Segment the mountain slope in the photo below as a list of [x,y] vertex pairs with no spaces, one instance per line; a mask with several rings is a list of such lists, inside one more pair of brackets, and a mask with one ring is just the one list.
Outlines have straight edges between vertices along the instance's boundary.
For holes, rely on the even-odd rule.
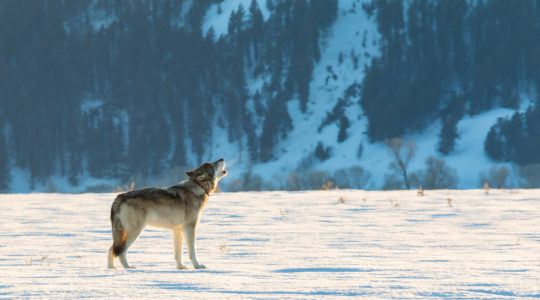
[[[387,166],[393,161],[392,155],[383,142],[371,142],[366,133],[368,122],[358,102],[359,96],[346,98],[345,115],[350,124],[347,131],[349,137],[341,143],[337,138],[339,134],[339,122],[335,121],[320,130],[321,125],[340,100],[346,97],[346,90],[355,83],[361,83],[366,69],[374,58],[380,55],[380,37],[374,15],[369,17],[359,1],[339,1],[338,18],[321,39],[321,59],[315,66],[310,87],[310,101],[307,113],[302,113],[298,101],[293,99],[287,106],[292,119],[293,128],[286,139],[282,140],[278,146],[277,160],[260,164],[244,163],[238,156],[230,155],[233,166],[241,170],[251,167],[250,175],[257,174],[277,187],[286,187],[288,174],[297,171],[301,176],[311,168],[327,171],[329,180],[338,180],[330,173],[355,166],[363,168],[369,174],[358,178],[355,187],[378,189],[382,187],[386,176],[393,173]],[[455,151],[448,155],[443,155],[438,152],[439,134],[441,126],[440,120],[434,119],[430,126],[418,133],[407,134],[402,138],[415,141],[417,145],[417,153],[410,166],[410,172],[424,170],[426,159],[431,156],[444,160],[450,168],[455,169],[458,181],[456,188],[472,188],[481,186],[481,174],[486,174],[494,166],[512,166],[491,161],[484,152],[484,140],[488,132],[498,118],[512,116],[514,109],[497,108],[478,114],[464,117],[457,124],[458,138],[455,143]],[[314,153],[319,142],[331,149],[329,158],[321,162]],[[524,111],[533,101],[528,94],[521,94],[522,102],[519,110]],[[508,185],[518,185],[517,174],[513,174],[513,178],[508,181]]]
[[[224,157],[232,170],[223,190],[316,189],[333,184],[343,188],[394,189],[423,185],[427,188],[474,188],[486,181],[497,186],[536,186],[539,180],[520,178],[524,165],[536,162],[535,149],[529,149],[516,159],[515,145],[538,146],[526,139],[540,134],[535,127],[537,115],[535,58],[533,49],[540,41],[533,40],[521,48],[500,46],[494,53],[489,47],[513,40],[512,29],[517,30],[516,41],[526,40],[536,21],[532,16],[540,11],[528,1],[519,2],[519,14],[503,14],[510,4],[502,2],[478,3],[459,2],[459,11],[445,9],[445,2],[421,1],[361,1],[251,0],[151,1],[113,2],[101,0],[90,0],[50,5],[37,1],[30,6],[10,1],[0,11],[0,37],[4,48],[0,55],[0,113],[2,130],[0,148],[0,189],[14,192],[43,191],[107,191],[124,186],[169,185],[183,178],[183,171],[203,161]],[[416,151],[404,170],[395,159],[388,145],[399,142],[401,155],[410,147]],[[511,146],[506,142],[519,128],[519,143]],[[494,65],[505,56],[524,58]],[[496,173],[507,174],[502,183],[495,183]],[[512,116],[523,124],[505,125]],[[26,27],[16,21],[21,19],[33,20]],[[489,159],[483,148],[491,149]],[[32,33],[38,27],[42,35]]]

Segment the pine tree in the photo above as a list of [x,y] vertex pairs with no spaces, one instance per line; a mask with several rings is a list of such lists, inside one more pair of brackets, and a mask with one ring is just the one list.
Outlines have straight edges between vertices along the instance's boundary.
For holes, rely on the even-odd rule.
[[6,138],[3,132],[4,131],[0,131],[0,191],[6,191],[9,187],[9,183],[11,179],[10,174],[10,163],[9,159],[7,143],[6,142]]
[[350,124],[350,123],[347,117],[343,115],[342,115],[339,120],[339,131],[337,139],[338,142],[340,143],[346,140],[348,136],[347,129],[349,128]]
[[274,0],[266,0],[266,5],[267,9],[271,11],[275,9],[275,7]]
[[250,39],[253,42],[254,58],[257,62],[261,59],[262,55],[262,51],[263,43],[262,43],[264,36],[264,21],[262,13],[260,9],[256,0],[252,0],[249,10],[250,14],[249,15]]
[[69,157],[70,161],[70,166],[68,170],[68,179],[71,185],[75,186],[78,185],[79,181],[79,177],[82,173],[82,165],[80,157],[77,157],[77,155],[73,153],[70,153]]
[[447,155],[452,152],[455,148],[455,141],[459,136],[457,132],[457,122],[460,120],[457,118],[452,116],[448,116],[444,121],[439,136],[439,141],[437,147],[438,151],[442,154]]
[[316,157],[321,161],[325,161],[329,159],[331,156],[331,147],[327,146],[323,146],[325,145],[321,142],[318,142],[314,152],[315,156]]
[[502,119],[499,119],[498,123],[491,128],[488,133],[486,139],[484,143],[484,149],[489,158],[496,161],[502,161],[504,156],[503,148],[504,146],[497,133],[497,128],[501,125],[499,125],[502,121]]
[[261,140],[259,158],[262,162],[267,162],[274,158],[274,147],[278,140],[286,137],[286,133],[292,128],[292,122],[288,113],[286,103],[286,96],[281,94],[271,101],[271,102],[263,124],[263,130],[261,136]]

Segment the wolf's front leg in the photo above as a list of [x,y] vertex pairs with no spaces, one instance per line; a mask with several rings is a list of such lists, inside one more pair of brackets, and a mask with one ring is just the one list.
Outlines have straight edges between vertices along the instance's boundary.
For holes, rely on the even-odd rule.
[[182,229],[180,228],[175,228],[174,230],[173,228],[173,233],[174,251],[176,263],[178,269],[187,269],[187,266],[183,264],[182,253],[182,246],[183,236]]
[[196,227],[192,225],[188,225],[184,226],[184,232],[186,236],[186,239],[189,255],[194,268],[199,269],[205,268],[205,266],[198,263],[197,258],[195,242],[195,231]]

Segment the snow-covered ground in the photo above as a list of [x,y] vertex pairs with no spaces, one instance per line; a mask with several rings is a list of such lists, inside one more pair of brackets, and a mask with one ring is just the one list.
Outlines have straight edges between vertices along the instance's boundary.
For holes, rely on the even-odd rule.
[[450,190],[426,191],[424,196],[417,195],[416,191],[391,191],[334,190],[330,191],[292,192],[226,193],[212,195],[199,226],[198,250],[200,259],[209,269],[180,271],[175,268],[170,231],[146,229],[132,247],[128,257],[135,270],[110,270],[106,268],[106,251],[111,243],[109,210],[114,194],[34,194],[0,195],[0,297],[4,298],[135,298],[335,298],[344,296],[379,299],[384,298],[450,298],[455,299],[540,298],[540,190],[491,190],[487,196],[483,190]]

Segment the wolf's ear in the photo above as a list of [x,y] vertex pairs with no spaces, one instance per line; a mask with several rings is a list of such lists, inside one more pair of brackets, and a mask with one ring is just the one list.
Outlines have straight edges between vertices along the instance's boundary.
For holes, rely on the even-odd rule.
[[190,178],[195,176],[195,174],[194,170],[190,170],[192,171],[187,171],[186,174],[189,178],[190,176]]
[[209,175],[210,174],[205,173],[198,175],[196,178],[197,180],[202,181],[209,180],[211,179]]

